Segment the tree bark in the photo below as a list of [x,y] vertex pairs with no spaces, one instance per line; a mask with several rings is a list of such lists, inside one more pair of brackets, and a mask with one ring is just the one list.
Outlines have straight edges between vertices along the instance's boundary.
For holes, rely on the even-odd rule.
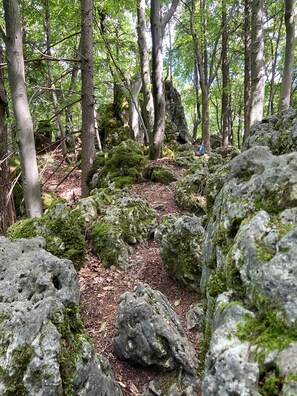
[[162,157],[162,145],[164,140],[165,130],[165,98],[163,82],[163,55],[162,47],[163,41],[162,37],[161,10],[160,0],[151,0],[151,23],[152,45],[152,82],[154,106],[154,113],[153,146],[150,150],[150,159],[156,159]]
[[149,143],[150,148],[154,147],[153,146],[153,137],[154,115],[154,108],[152,92],[151,87],[151,74],[150,70],[149,61],[147,30],[146,22],[145,9],[146,9],[145,0],[138,0],[137,5],[137,15],[138,21],[137,26],[138,40],[138,44],[141,68],[142,88],[144,102],[143,107],[143,117],[147,132]]
[[284,110],[290,107],[290,100],[291,90],[293,75],[294,62],[295,40],[295,30],[294,13],[295,15],[294,6],[294,0],[285,0],[285,14],[286,36],[286,43],[285,58],[283,75],[281,89],[279,108],[279,110]]
[[[7,141],[7,125],[5,120],[7,113],[7,105],[6,95],[4,83],[3,69],[0,69],[0,184],[1,188],[0,201],[0,235],[4,235],[8,227],[15,222],[15,208],[11,188],[10,173],[8,160]],[[0,63],[2,63],[2,56],[3,50],[2,45],[0,45]]]
[[229,67],[227,55],[228,48],[227,45],[228,37],[228,33],[226,27],[227,21],[226,4],[225,0],[223,0],[222,7],[222,47],[221,51],[222,85],[222,98],[221,102],[222,110],[222,146],[227,147],[229,143]]
[[251,99],[250,122],[250,127],[256,125],[262,121],[263,117],[264,105],[265,83],[264,54],[264,40],[263,19],[264,15],[263,4],[263,0],[253,0],[252,5],[251,35]]
[[[71,163],[70,162],[67,155],[67,151],[66,138],[64,126],[62,122],[59,110],[57,93],[56,92],[56,88],[54,80],[52,62],[48,62],[48,67],[49,87],[51,90],[54,110],[56,115],[55,117],[60,130],[61,146],[64,159],[67,163]],[[45,12],[44,27],[46,34],[46,41],[47,49],[46,54],[51,57],[52,56],[51,45],[51,39],[50,16],[49,0],[44,0],[45,4]]]
[[82,172],[81,179],[81,184],[82,196],[85,197],[89,195],[89,188],[87,184],[87,178],[93,164],[95,153],[95,140],[94,93],[94,74],[93,51],[93,29],[92,25],[93,21],[93,0],[82,0],[81,5],[81,45],[82,55],[81,59],[82,77],[82,157],[82,161],[81,168]]
[[22,44],[22,36],[19,11],[18,2],[15,0],[3,0],[5,16],[6,32],[6,37],[5,41],[6,45],[8,69],[8,75],[11,94],[17,129],[17,140],[19,148],[21,162],[22,176],[22,181],[27,217],[42,217],[42,205],[36,154],[34,139],[33,126],[28,103],[25,81],[25,77],[24,62]]

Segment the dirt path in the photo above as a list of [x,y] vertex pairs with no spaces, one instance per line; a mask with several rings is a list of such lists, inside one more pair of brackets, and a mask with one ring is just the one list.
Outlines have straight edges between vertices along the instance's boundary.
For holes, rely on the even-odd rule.
[[[126,362],[119,359],[114,355],[112,347],[112,339],[118,333],[115,324],[118,308],[118,302],[121,294],[128,291],[132,291],[138,282],[143,282],[164,293],[179,316],[186,333],[196,349],[198,349],[198,335],[186,329],[186,312],[200,299],[197,294],[186,290],[175,283],[169,278],[162,265],[155,241],[151,239],[147,246],[137,248],[130,257],[136,264],[127,271],[120,270],[113,266],[105,268],[101,265],[99,257],[89,249],[84,267],[79,271],[79,280],[81,300],[81,311],[86,327],[94,342],[97,352],[108,358],[115,376],[121,387],[124,395],[137,396],[141,395],[144,388],[152,379],[162,382],[164,374],[155,370],[139,367],[132,367]],[[169,213],[182,213],[176,205],[173,186],[168,186],[157,183],[147,183],[133,185],[131,190],[141,196],[146,198],[150,204],[157,212],[158,219]],[[44,191],[54,191],[60,196],[67,199],[78,199],[80,195],[79,183],[80,177],[80,171],[76,170],[56,188],[66,173],[66,169],[64,165],[53,175],[43,188]],[[174,169],[180,175],[183,170],[174,166],[171,161],[166,161],[166,165]]]

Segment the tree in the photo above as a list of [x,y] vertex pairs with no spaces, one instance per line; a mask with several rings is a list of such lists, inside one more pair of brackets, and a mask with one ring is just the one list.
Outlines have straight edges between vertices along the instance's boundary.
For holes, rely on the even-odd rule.
[[263,27],[264,23],[264,19],[263,0],[253,0],[252,3],[251,35],[251,97],[250,120],[250,127],[251,127],[261,122],[263,118],[264,105],[265,85],[264,51],[264,31]]
[[285,59],[281,90],[279,108],[279,110],[284,110],[290,107],[290,98],[291,90],[293,75],[294,59],[295,41],[295,24],[294,19],[295,15],[294,4],[294,0],[285,0],[285,14],[286,36],[286,42]]
[[[9,226],[14,223],[15,219],[15,211],[13,198],[12,196],[8,157],[7,142],[7,127],[5,119],[8,111],[8,106],[4,84],[3,72],[0,68],[0,183],[1,187],[0,202],[0,234],[4,234]],[[2,45],[0,45],[0,63],[2,62],[2,58],[3,49]]]
[[82,156],[81,171],[82,169],[81,182],[82,196],[85,197],[89,194],[89,188],[87,184],[88,176],[93,164],[95,153],[95,124],[94,107],[95,103],[94,92],[94,73],[93,50],[93,30],[92,26],[93,20],[93,0],[82,0],[81,5],[81,48],[82,54],[81,58],[82,80],[82,136]]
[[6,55],[8,67],[8,75],[12,101],[15,116],[17,133],[17,140],[20,154],[22,175],[22,182],[26,211],[28,217],[42,217],[42,204],[36,155],[32,119],[30,114],[25,82],[24,62],[22,44],[22,35],[18,2],[15,0],[3,0],[6,30],[5,38],[6,50]]

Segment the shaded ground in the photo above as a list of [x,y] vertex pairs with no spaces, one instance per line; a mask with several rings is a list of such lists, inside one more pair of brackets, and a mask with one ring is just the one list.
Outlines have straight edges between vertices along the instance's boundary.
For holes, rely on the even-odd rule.
[[[127,271],[120,270],[113,266],[105,269],[100,262],[100,258],[89,249],[84,267],[78,272],[81,298],[81,311],[86,327],[94,342],[97,352],[107,357],[117,380],[120,384],[124,395],[136,396],[141,394],[145,386],[153,379],[162,382],[164,374],[152,369],[131,366],[126,362],[119,359],[113,354],[112,341],[117,332],[115,324],[118,310],[118,302],[121,294],[133,290],[137,282],[143,282],[164,293],[179,317],[187,335],[197,350],[198,346],[198,336],[196,332],[187,331],[185,314],[200,298],[196,293],[188,291],[174,283],[168,276],[161,263],[159,253],[154,240],[150,240],[147,246],[137,248],[129,258],[136,264]],[[48,164],[47,169],[42,176],[44,180],[48,179],[43,187],[43,191],[53,191],[65,199],[76,201],[80,196],[80,172],[77,168],[72,173],[64,163],[57,170],[58,160],[55,164]],[[150,204],[157,212],[159,220],[164,214],[173,213],[182,213],[176,205],[173,186],[168,186],[157,183],[147,182],[133,185],[131,190],[141,196],[146,198]],[[176,172],[179,177],[184,170],[173,165],[172,161],[168,160],[161,161]],[[54,175],[50,175],[53,169],[57,169]],[[68,178],[61,182],[69,172]]]

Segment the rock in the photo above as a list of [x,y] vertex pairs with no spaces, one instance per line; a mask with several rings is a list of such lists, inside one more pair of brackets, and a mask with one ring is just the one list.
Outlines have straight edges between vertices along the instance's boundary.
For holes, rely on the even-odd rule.
[[[179,143],[183,143],[192,142],[192,138],[189,133],[186,119],[184,111],[182,104],[180,95],[176,89],[174,88],[172,83],[170,80],[166,80],[164,84],[165,91],[166,109],[166,113],[168,118],[175,127],[176,131],[176,139]],[[168,142],[168,128],[165,128],[165,137]]]
[[132,247],[138,244],[143,244],[148,241],[154,230],[157,224],[156,216],[156,212],[151,208],[146,200],[126,191],[122,191],[120,195],[116,194],[112,205],[108,206],[105,212],[93,227],[90,233],[90,238],[94,251],[99,254],[103,265],[116,265],[125,270],[132,265],[128,260]]
[[252,313],[237,303],[228,305],[233,294],[225,293],[218,296],[215,306],[213,324],[213,330],[209,350],[206,357],[205,366],[205,373],[202,386],[203,396],[229,396],[233,395],[244,396],[261,396],[258,391],[259,369],[258,364],[251,359],[250,343],[246,342],[242,342],[236,335],[237,327],[238,323],[244,321],[246,315],[252,315]]
[[67,207],[63,203],[59,203],[49,208],[42,218],[33,218],[22,220],[12,225],[7,232],[7,236],[12,239],[27,238],[32,238],[38,236],[42,236],[46,241],[48,251],[61,258],[66,258],[72,260],[77,269],[83,264],[86,248],[84,239],[81,233],[81,228],[77,217],[71,213]]
[[254,146],[268,146],[273,154],[278,155],[297,151],[297,109],[289,108],[289,109],[270,116],[266,118],[258,125],[251,129],[249,137],[245,141],[243,145],[243,150],[246,150]]
[[114,379],[106,358],[96,355],[94,347],[90,343],[79,315],[79,290],[76,272],[70,260],[61,260],[43,249],[45,245],[45,239],[38,237],[30,240],[22,239],[11,242],[4,238],[0,238],[0,338],[1,342],[0,357],[0,394],[29,395],[65,395],[69,394],[82,395],[121,395],[121,391]]
[[149,165],[145,170],[144,174],[145,178],[153,182],[156,182],[165,184],[169,184],[172,182],[177,180],[175,173],[165,166],[153,166]]
[[104,162],[104,166],[100,170],[98,174],[98,179],[96,188],[103,188],[108,187],[112,182],[116,188],[130,187],[133,182],[138,182],[143,181],[143,172],[148,160],[144,155],[143,148],[141,145],[131,140],[127,140],[114,147],[108,152],[107,157]]
[[190,330],[195,329],[200,332],[202,331],[204,316],[204,312],[202,307],[197,305],[191,308],[190,309],[186,314],[187,325],[187,329]]
[[161,293],[152,289],[147,285],[138,283],[133,293],[128,292],[122,295],[120,299],[119,310],[117,321],[117,326],[120,334],[113,339],[113,346],[116,354],[122,359],[126,359],[131,362],[145,366],[155,366],[165,370],[181,369],[185,373],[195,378],[198,363],[195,351],[185,335],[176,315],[165,296]]
[[179,217],[175,215],[167,215],[162,218],[160,225],[155,229],[155,236],[160,252],[161,259],[164,266],[170,277],[189,289],[200,292],[200,281],[202,269],[202,248],[204,240],[204,236],[205,232],[198,217],[194,216],[189,216],[183,215]]
[[206,210],[205,190],[206,182],[208,178],[209,173],[208,169],[207,162],[204,158],[199,158],[193,165],[192,164],[181,179],[181,180],[176,183],[175,190],[175,196],[177,203],[181,208],[197,215],[205,214]]

